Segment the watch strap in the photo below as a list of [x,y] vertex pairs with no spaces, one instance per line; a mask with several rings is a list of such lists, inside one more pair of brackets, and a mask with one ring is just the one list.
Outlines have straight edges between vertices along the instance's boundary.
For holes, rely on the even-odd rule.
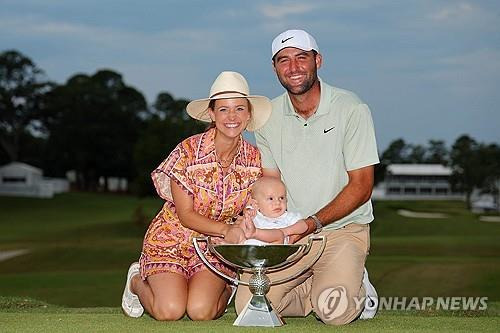
[[312,218],[315,224],[316,228],[314,231],[314,233],[318,233],[322,231],[323,225],[319,219],[316,215],[312,215],[308,217],[311,218]]

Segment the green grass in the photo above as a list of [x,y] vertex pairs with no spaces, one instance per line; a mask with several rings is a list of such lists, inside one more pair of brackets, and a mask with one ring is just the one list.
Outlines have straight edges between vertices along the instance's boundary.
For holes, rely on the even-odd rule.
[[[163,203],[155,198],[140,199],[128,196],[104,194],[66,193],[51,199],[37,199],[0,197],[0,250],[29,249],[30,253],[0,262],[0,332],[27,331],[67,331],[67,325],[72,324],[72,331],[131,331],[135,328],[148,331],[183,330],[230,330],[234,315],[230,313],[213,323],[159,323],[146,316],[138,320],[124,318],[118,309],[128,264],[138,258],[146,225]],[[500,223],[480,222],[477,216],[466,210],[463,202],[422,201],[409,202],[381,201],[374,204],[376,220],[371,225],[371,253],[367,261],[370,277],[381,296],[435,297],[442,296],[469,296],[488,297],[488,304],[497,310],[500,294]],[[432,330],[436,327],[446,330],[485,330],[500,327],[498,311],[485,313],[462,314],[445,311],[435,313],[400,311],[382,311],[375,320],[356,323],[340,330]],[[305,329],[314,331],[327,329],[311,316],[305,319],[287,319],[288,324],[282,331]],[[448,219],[416,219],[400,217],[397,213],[398,209],[449,214]]]
[[[232,332],[236,330],[232,325],[237,315],[231,310],[217,321],[201,322],[192,322],[187,318],[174,322],[159,322],[146,315],[138,319],[124,317],[118,308],[101,307],[97,308],[63,308],[50,305],[36,300],[17,298],[0,298],[0,320],[2,332],[144,332],[197,332],[201,331],[214,332]],[[381,311],[373,320],[365,321],[357,321],[347,326],[333,328],[320,323],[311,315],[306,318],[286,318],[286,325],[278,329],[282,332],[296,332],[300,331],[317,332],[379,332],[424,331],[429,332],[439,330],[444,331],[467,332],[473,331],[496,332],[500,324],[500,303],[493,303],[487,311],[467,313],[444,311],[425,312],[421,311]],[[253,332],[270,331],[271,328],[238,327],[237,332]]]

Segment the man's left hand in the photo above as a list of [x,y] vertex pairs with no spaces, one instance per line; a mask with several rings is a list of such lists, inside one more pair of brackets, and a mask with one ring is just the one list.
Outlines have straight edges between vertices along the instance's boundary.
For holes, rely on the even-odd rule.
[[296,234],[292,235],[289,236],[289,243],[291,244],[296,243],[296,242],[312,233],[316,230],[316,226],[313,220],[309,218],[307,218],[303,220],[307,226],[307,230],[304,232],[300,234]]

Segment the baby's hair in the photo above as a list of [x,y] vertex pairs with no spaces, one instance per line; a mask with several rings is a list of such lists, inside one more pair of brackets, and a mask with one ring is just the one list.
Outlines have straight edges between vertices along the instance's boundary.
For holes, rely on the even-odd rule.
[[280,178],[268,176],[264,176],[260,178],[255,182],[254,183],[251,188],[251,195],[254,199],[255,197],[255,193],[259,191],[259,187],[260,188],[266,184],[270,183],[271,182],[276,182],[281,184],[286,188],[284,183],[282,182]]

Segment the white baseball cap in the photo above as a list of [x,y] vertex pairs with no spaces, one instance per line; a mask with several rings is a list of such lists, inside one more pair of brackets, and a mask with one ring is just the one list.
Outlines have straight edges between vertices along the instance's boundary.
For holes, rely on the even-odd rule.
[[288,47],[292,47],[300,49],[305,51],[309,51],[313,50],[319,53],[319,48],[314,38],[310,34],[303,30],[288,30],[278,35],[273,41],[272,44],[272,58],[281,50]]

